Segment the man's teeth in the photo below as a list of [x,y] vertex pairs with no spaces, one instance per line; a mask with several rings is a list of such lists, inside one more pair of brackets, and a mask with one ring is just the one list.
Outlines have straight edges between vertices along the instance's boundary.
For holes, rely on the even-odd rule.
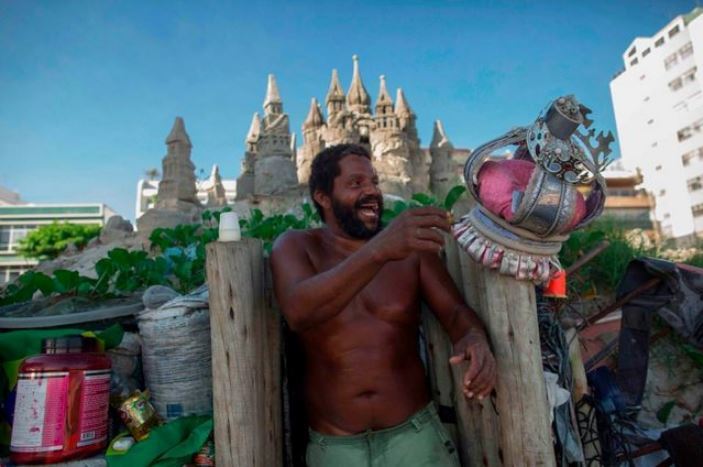
[[377,207],[375,206],[361,206],[359,210],[362,214],[369,216],[376,216],[377,214]]

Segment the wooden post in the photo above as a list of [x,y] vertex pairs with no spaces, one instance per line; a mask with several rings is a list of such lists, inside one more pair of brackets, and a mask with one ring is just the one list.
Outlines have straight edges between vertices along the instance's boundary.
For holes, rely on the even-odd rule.
[[[554,466],[556,461],[553,446],[545,384],[543,375],[534,286],[531,282],[519,281],[479,266],[461,250],[459,254],[466,296],[478,298],[469,301],[482,319],[488,332],[496,359],[498,376],[495,406],[500,419],[498,441],[499,461],[508,466]],[[483,402],[481,430],[489,430],[480,434],[481,439],[491,444],[494,426],[486,423],[488,403]],[[491,456],[485,465],[497,465],[493,446],[482,446]]]
[[209,289],[212,349],[214,414],[214,427],[216,450],[216,464],[221,467],[250,466],[282,466],[280,387],[280,319],[265,298],[264,275],[264,262],[261,241],[244,237],[240,242],[213,242],[207,245],[207,262],[206,266]]
[[[494,466],[502,465],[499,449],[499,420],[490,399],[469,401],[463,396],[462,383],[465,366],[453,366],[450,370],[454,382],[453,401],[457,415],[457,426],[459,434],[459,441],[458,446],[462,463],[465,467]],[[468,304],[475,310],[479,308],[477,294],[475,290],[476,282],[473,277],[464,277],[469,273],[475,272],[475,270],[463,270],[461,260],[461,254],[458,245],[452,237],[447,237],[445,242],[446,266],[449,273]]]

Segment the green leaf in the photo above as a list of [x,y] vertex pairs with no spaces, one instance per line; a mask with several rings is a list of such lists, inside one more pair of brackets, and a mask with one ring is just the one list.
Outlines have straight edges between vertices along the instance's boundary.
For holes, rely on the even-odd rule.
[[303,203],[302,208],[303,212],[306,217],[312,217],[314,212],[313,209],[309,203]]
[[186,280],[190,275],[192,271],[192,267],[193,265],[192,261],[186,261],[182,261],[175,265],[174,270],[174,274],[181,280]]
[[45,274],[40,272],[36,272],[34,276],[33,282],[36,288],[41,291],[44,296],[50,296],[54,291],[54,284],[51,278]]
[[397,214],[393,211],[389,209],[384,209],[381,220],[383,225],[388,225],[395,218]]
[[703,352],[702,352],[689,344],[684,344],[682,347],[683,351],[695,362],[697,366],[703,368]]
[[129,252],[123,248],[116,248],[108,251],[108,257],[114,262],[114,266],[118,269],[122,271],[128,270],[131,264]]
[[99,278],[103,276],[109,276],[113,274],[115,270],[115,267],[111,259],[107,258],[102,258],[97,262],[95,266],[95,270]]
[[412,195],[411,199],[417,202],[422,206],[432,206],[437,205],[437,200],[432,196],[428,195],[424,193],[416,193]]
[[467,190],[465,186],[461,185],[457,185],[452,188],[447,194],[443,203],[444,209],[450,212],[456,203]]
[[54,271],[54,282],[55,290],[61,293],[66,293],[73,292],[77,288],[79,281],[79,272],[59,269]]
[[135,265],[144,260],[147,258],[148,254],[146,251],[140,250],[134,250],[129,252],[129,260],[131,265]]
[[77,293],[80,295],[88,295],[93,292],[94,284],[91,283],[86,281],[87,282],[80,282],[77,288]]
[[657,412],[656,417],[662,424],[666,424],[669,417],[674,406],[676,402],[672,400],[665,403]]
[[154,259],[154,270],[159,273],[161,274],[165,274],[168,269],[168,262],[165,258],[161,257],[158,257]]
[[396,215],[401,213],[409,208],[409,204],[402,200],[398,200],[393,203],[393,210]]
[[27,271],[21,275],[17,278],[17,282],[25,286],[29,285],[33,283],[36,272],[32,271]]
[[96,333],[97,337],[102,340],[106,349],[117,347],[121,343],[124,334],[124,330],[120,324],[114,324],[104,330]]
[[139,287],[139,283],[137,279],[134,274],[129,271],[121,271],[118,275],[115,284],[115,289],[121,292],[125,293],[129,293],[134,291]]

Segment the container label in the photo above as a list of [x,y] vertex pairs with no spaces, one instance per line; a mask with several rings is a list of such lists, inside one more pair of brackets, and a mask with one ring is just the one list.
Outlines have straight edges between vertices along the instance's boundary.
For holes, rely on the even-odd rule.
[[97,370],[93,371],[85,371],[81,391],[81,409],[79,426],[80,428],[80,434],[77,444],[78,447],[101,443],[107,439],[108,414],[110,383],[110,370]]
[[65,423],[67,412],[68,372],[30,372],[18,374],[17,394],[11,438],[11,450],[18,452],[46,452],[60,450],[64,448],[65,428]]

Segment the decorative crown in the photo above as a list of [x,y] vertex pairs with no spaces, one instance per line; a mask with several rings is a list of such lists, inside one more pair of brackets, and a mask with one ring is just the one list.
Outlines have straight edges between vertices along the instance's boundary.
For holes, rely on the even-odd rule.
[[[605,200],[605,182],[600,172],[609,164],[610,145],[614,139],[610,131],[606,136],[601,131],[596,137],[589,115],[592,111],[578,102],[573,95],[567,95],[554,100],[531,126],[516,128],[476,149],[466,162],[464,172],[469,191],[477,202],[476,206],[453,227],[454,234],[462,248],[471,256],[485,266],[520,279],[544,282],[560,268],[557,256],[562,243],[570,232],[586,225],[601,214]],[[508,145],[517,145],[514,159],[495,161],[489,159],[495,150]],[[591,188],[586,199],[577,187],[586,185]],[[586,134],[578,130],[579,126],[589,129]]]

